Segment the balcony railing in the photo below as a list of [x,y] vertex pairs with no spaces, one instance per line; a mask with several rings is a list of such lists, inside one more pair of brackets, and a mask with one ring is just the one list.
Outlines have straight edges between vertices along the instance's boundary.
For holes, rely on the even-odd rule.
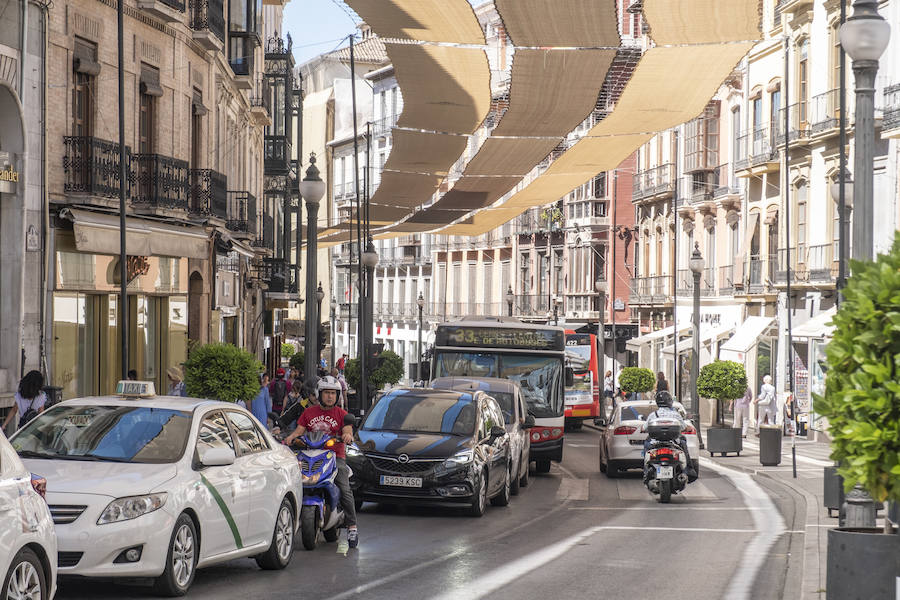
[[738,156],[735,165],[736,171],[753,167],[773,161],[777,155],[777,150],[770,136],[770,131],[765,127],[756,127],[756,128],[739,136],[738,143]]
[[723,167],[716,167],[715,169],[704,171],[698,171],[686,176],[685,181],[691,203],[698,203],[707,201],[713,199],[715,195],[715,191],[719,188],[720,177],[720,173]]
[[132,173],[135,183],[132,196],[132,202],[137,205],[187,210],[189,205],[188,162],[157,154],[134,154],[131,161]]
[[393,127],[395,126],[398,120],[399,114],[395,114],[376,120],[372,123],[372,134],[377,137],[380,136],[388,135]]
[[634,175],[633,188],[633,198],[636,200],[655,196],[660,194],[673,192],[675,188],[674,165],[670,163],[662,165],[640,172]]
[[700,290],[701,296],[717,296],[717,289],[715,283],[716,270],[715,267],[708,267],[704,269],[701,277],[700,286]]
[[191,169],[190,174],[190,212],[197,214],[217,217],[223,220],[227,219],[227,177],[211,169]]
[[225,36],[224,4],[223,0],[190,0],[191,29],[198,31],[202,31],[207,30],[215,35],[218,39],[224,43]]
[[834,244],[817,245],[808,247],[806,261],[810,282],[834,282],[838,273],[838,266],[835,259]]
[[265,257],[254,262],[253,266],[256,270],[256,275],[259,280],[267,284],[267,291],[271,293],[297,293],[297,287],[295,277],[295,271],[292,265],[283,259]]
[[278,136],[266,135],[264,138],[264,169],[267,174],[284,174],[289,170],[291,157],[291,141],[289,136]]
[[719,295],[729,295],[733,293],[734,289],[734,265],[728,265],[719,267],[719,274],[718,285]]
[[259,39],[256,33],[239,32],[231,31],[230,36],[229,63],[235,76],[252,76],[254,69],[254,48],[259,45]]
[[[64,173],[64,192],[81,193],[107,197],[117,197],[119,193],[119,176],[120,172],[119,153],[119,145],[102,139],[86,136],[65,136],[64,141],[65,152],[63,161]],[[130,173],[130,148],[126,147],[126,173]]]
[[[810,116],[809,118],[811,134],[818,134],[832,130],[836,130],[839,126],[840,99],[839,90],[835,89],[812,97],[810,101]],[[851,109],[848,101],[848,115]]]
[[631,290],[629,296],[630,302],[634,304],[660,304],[671,302],[673,294],[672,289],[672,277],[667,275],[640,277],[632,279]]
[[679,295],[692,294],[693,292],[693,277],[692,272],[688,269],[677,269],[676,284],[676,288]]
[[882,127],[884,131],[900,128],[900,84],[895,84],[885,88],[884,93],[884,105]]
[[247,191],[228,191],[227,194],[228,219],[226,221],[226,228],[234,232],[256,234],[256,200],[255,196]]
[[[789,130],[789,141],[797,141],[807,138],[809,134],[808,117],[809,106],[808,102],[800,102],[788,106]],[[784,143],[784,125],[785,109],[781,108],[777,110],[777,115],[772,124],[772,130],[774,134],[774,142],[780,146]]]
[[514,302],[514,314],[524,316],[546,316],[550,309],[550,305],[549,296],[545,295],[517,295]]
[[771,288],[775,274],[776,268],[777,258],[774,254],[767,257],[756,255],[751,256],[748,261],[746,275],[749,293],[754,294],[762,293]]

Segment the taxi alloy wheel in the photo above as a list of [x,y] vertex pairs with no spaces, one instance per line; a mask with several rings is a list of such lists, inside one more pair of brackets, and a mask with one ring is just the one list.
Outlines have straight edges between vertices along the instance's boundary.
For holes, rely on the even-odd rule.
[[12,562],[4,583],[2,599],[7,600],[43,600],[45,587],[45,578],[41,564],[35,553],[30,548],[23,548],[16,556]]
[[159,594],[172,597],[184,595],[192,584],[196,570],[198,554],[196,528],[192,519],[187,514],[181,514],[175,523],[167,555],[165,572],[155,580],[155,588]]

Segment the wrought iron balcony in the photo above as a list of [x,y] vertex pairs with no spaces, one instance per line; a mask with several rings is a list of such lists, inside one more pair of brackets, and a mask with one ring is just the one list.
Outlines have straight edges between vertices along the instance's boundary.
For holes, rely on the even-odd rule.
[[[840,110],[840,98],[838,89],[834,89],[827,92],[811,97],[809,111],[810,131],[811,135],[824,135],[830,133],[837,133],[840,122],[839,116]],[[850,95],[848,95],[847,109],[848,115],[851,114],[852,108],[850,100]],[[845,118],[845,123],[849,123],[849,120]]]
[[884,90],[884,105],[882,127],[883,131],[897,130],[900,129],[900,84],[896,84],[888,86]]
[[547,294],[539,295],[517,295],[514,302],[514,314],[524,316],[545,317],[550,310],[550,301]]
[[273,252],[275,249],[275,239],[274,220],[272,216],[264,214],[262,221],[262,227],[256,230],[257,238],[250,243],[252,247]]
[[152,208],[166,208],[187,210],[189,205],[188,162],[157,154],[134,154],[131,161],[132,175],[135,184],[132,190],[132,201],[134,205]]
[[777,164],[777,148],[774,144],[767,127],[758,127],[749,132],[745,133],[738,138],[738,154],[735,164],[735,170],[739,171],[767,164]]
[[734,291],[734,265],[728,265],[719,267],[719,274],[718,287],[719,295],[731,295]]
[[[788,129],[789,141],[798,141],[807,139],[809,135],[809,127],[808,123],[809,115],[809,102],[803,101],[788,106],[789,130]],[[785,140],[784,131],[784,126],[785,108],[779,108],[776,117],[772,123],[772,129],[774,136],[774,141],[778,146],[783,145]]]
[[283,259],[265,257],[253,262],[253,266],[256,271],[256,277],[267,285],[267,292],[272,293],[280,293],[297,294],[297,284],[295,276],[295,271],[292,265]]
[[229,37],[230,42],[229,51],[229,63],[235,75],[235,83],[237,87],[248,90],[252,88],[251,78],[254,73],[254,64],[255,48],[260,45],[258,35],[254,32],[245,32],[231,31]]
[[266,175],[283,175],[289,172],[291,164],[291,138],[287,136],[280,136],[266,135],[264,138],[264,170]]
[[633,180],[633,200],[639,200],[653,198],[673,193],[675,188],[674,164],[668,163],[636,173]]
[[190,174],[190,211],[196,214],[216,217],[223,220],[227,219],[227,176],[210,169],[191,169]]
[[256,199],[254,195],[247,191],[227,191],[228,218],[226,221],[226,228],[233,232],[251,234],[255,235],[256,231]]
[[[64,191],[68,193],[81,193],[106,197],[118,197],[120,168],[118,144],[90,136],[64,136],[65,153],[63,158],[64,176]],[[126,172],[130,178],[130,167],[131,150],[126,145]],[[130,188],[130,179],[125,183]]]
[[137,3],[138,8],[147,12],[167,22],[176,22],[180,21],[185,10],[185,5],[183,1],[179,0],[138,0]]
[[195,41],[208,50],[219,50],[224,46],[225,36],[224,0],[190,0],[189,4],[190,14],[190,24],[192,31],[192,36]]
[[390,115],[377,120],[372,123],[372,135],[376,137],[383,136],[390,134],[391,130],[396,124],[398,120],[399,114]]
[[806,259],[809,278],[810,282],[826,282],[835,283],[838,273],[837,253],[836,249],[837,243],[811,246],[807,247],[807,255]]

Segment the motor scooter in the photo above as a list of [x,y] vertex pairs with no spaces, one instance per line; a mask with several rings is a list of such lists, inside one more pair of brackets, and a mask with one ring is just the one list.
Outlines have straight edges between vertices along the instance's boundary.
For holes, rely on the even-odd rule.
[[681,445],[683,423],[679,419],[657,416],[647,422],[648,443],[644,457],[644,481],[649,491],[658,497],[659,503],[669,503],[672,495],[684,490],[689,481],[686,473],[687,457]]

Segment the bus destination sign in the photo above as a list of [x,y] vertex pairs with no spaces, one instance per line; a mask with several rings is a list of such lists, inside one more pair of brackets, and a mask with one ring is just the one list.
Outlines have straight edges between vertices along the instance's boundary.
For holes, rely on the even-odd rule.
[[436,335],[435,346],[454,346],[492,348],[504,348],[550,350],[562,350],[564,346],[563,332],[546,329],[537,329],[536,330],[483,327],[451,326],[439,326]]

